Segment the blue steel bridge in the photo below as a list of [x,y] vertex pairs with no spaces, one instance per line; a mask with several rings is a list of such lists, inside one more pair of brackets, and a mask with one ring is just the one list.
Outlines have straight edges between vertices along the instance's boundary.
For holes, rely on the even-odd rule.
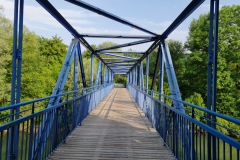
[[[101,9],[80,0],[65,0],[72,4],[96,13],[112,20],[134,28],[143,32],[147,36],[135,35],[118,35],[82,34],[71,25],[48,0],[35,0],[74,36],[70,45],[51,96],[20,103],[21,87],[22,49],[24,0],[15,0],[14,19],[14,32],[13,47],[11,105],[0,108],[0,111],[10,111],[8,117],[2,117],[6,123],[0,126],[0,159],[82,159],[182,159],[187,160],[202,159],[206,160],[227,159],[240,160],[240,142],[220,132],[217,128],[223,128],[235,134],[239,134],[232,128],[228,128],[219,124],[215,119],[222,119],[236,126],[240,125],[240,120],[221,114],[216,112],[216,87],[218,32],[219,0],[210,0],[210,10],[208,62],[208,78],[206,91],[207,95],[207,109],[202,107],[182,101],[180,92],[166,38],[191,14],[202,4],[205,0],[192,0],[181,13],[162,34],[157,34]],[[132,39],[132,42],[100,49],[93,49],[87,41],[85,37],[100,38],[117,38]],[[87,87],[81,50],[82,45],[92,52],[91,59],[91,84]],[[142,44],[151,42],[151,46],[142,52],[114,52],[113,49]],[[148,84],[149,74],[149,53],[158,48],[152,84]],[[62,93],[72,63],[74,67],[74,86],[72,92]],[[118,74],[125,74],[128,80],[126,88],[114,88],[113,77]],[[171,95],[164,95],[163,90],[163,76],[167,77]],[[94,78],[94,58],[99,59],[98,68]],[[204,113],[202,117],[203,121],[197,119],[199,111]],[[126,54],[137,54],[141,58],[132,58]],[[78,78],[81,78],[83,88],[78,88]],[[159,91],[153,91],[154,85],[159,85]],[[146,60],[146,69],[144,72],[142,62]],[[154,84],[157,76],[159,76],[158,84]],[[114,58],[103,58],[103,55],[110,56]],[[39,111],[39,107],[46,108]]]

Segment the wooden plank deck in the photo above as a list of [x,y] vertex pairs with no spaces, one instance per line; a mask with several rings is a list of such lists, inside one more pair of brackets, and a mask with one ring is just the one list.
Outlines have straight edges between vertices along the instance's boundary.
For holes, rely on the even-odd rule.
[[161,159],[165,160],[170,159],[175,159],[171,152],[163,145],[163,141],[154,128],[152,128],[151,124],[137,105],[128,92],[126,88],[115,88],[90,114],[76,130],[67,138],[66,143],[62,144],[51,156],[49,159],[53,159],[57,160],[62,159],[123,159]]

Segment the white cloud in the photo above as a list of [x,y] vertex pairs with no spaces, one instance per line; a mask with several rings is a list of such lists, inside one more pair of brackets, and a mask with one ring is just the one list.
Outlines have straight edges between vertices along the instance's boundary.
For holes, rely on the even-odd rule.
[[185,42],[187,39],[188,34],[188,30],[176,30],[171,34],[170,34],[168,39],[179,40],[177,41]]

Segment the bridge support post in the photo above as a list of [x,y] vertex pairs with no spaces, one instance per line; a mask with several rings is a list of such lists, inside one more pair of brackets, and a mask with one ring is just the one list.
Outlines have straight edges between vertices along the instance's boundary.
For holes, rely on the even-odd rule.
[[140,67],[140,85],[142,89],[143,92],[144,90],[145,87],[144,86],[144,79],[143,70],[143,66],[141,62]]
[[[217,77],[217,67],[218,47],[218,29],[219,9],[219,0],[211,0],[210,5],[210,14],[209,35],[208,56],[208,67],[207,88],[207,109],[211,110],[215,112],[216,112],[216,97]],[[208,159],[216,159],[216,138],[210,135],[212,134],[208,133]],[[211,116],[208,112],[207,117],[207,119],[212,120],[214,123],[216,120],[216,116]],[[208,125],[214,127],[212,128],[216,128],[216,124],[209,121],[206,121]]]
[[105,72],[104,74],[105,69],[105,65],[103,63],[101,71],[101,84],[104,84],[105,82]]
[[77,50],[79,61],[81,73],[82,82],[83,84],[83,88],[86,88],[87,87],[85,75],[83,62],[81,50],[81,46],[79,40],[77,43]]
[[[90,75],[91,81],[90,79],[91,83],[90,81],[91,84],[91,88],[92,86],[93,87],[94,79],[94,53],[92,53],[91,56],[91,70]],[[93,89],[93,88],[92,88],[92,89]]]
[[[14,7],[14,20],[13,39],[13,43],[12,64],[12,69],[11,90],[11,104],[21,103],[20,102],[21,86],[21,82],[22,62],[22,51],[23,31],[23,25],[24,5],[24,0],[15,0]],[[15,127],[10,129],[9,132],[8,144],[8,148],[7,153],[8,151],[8,159],[17,159],[18,157],[18,147],[19,131],[19,127],[17,126]],[[11,112],[10,121],[12,121],[19,118],[19,113],[20,111],[19,107],[15,109],[12,109]]]
[[101,81],[100,77],[101,79],[101,71],[102,67],[101,62],[100,60],[98,63],[98,68],[96,78],[95,85],[100,85]]
[[148,94],[148,87],[149,73],[149,54],[146,58],[146,91]]
[[[78,57],[77,50],[74,55],[74,67],[73,82],[73,90],[76,91],[78,90],[78,77],[79,79],[78,70]],[[77,105],[75,101],[74,104],[75,107],[73,107],[72,118],[72,123],[73,129],[77,124]],[[79,93],[75,92],[74,94],[74,98],[75,97],[79,96],[77,94]]]
[[[165,62],[165,66],[168,80],[169,87],[173,98],[177,99],[181,101],[182,101],[181,95],[176,76],[173,65],[169,49],[167,43],[168,42],[162,41],[162,48]],[[173,107],[177,109],[184,113],[185,113],[185,110],[183,104],[175,101],[173,101]]]
[[154,73],[151,86],[150,91],[151,89],[151,94],[153,97],[154,93],[154,88],[156,79],[158,72],[160,60],[160,56],[162,53],[160,52],[162,52],[161,48],[161,44],[159,44],[158,53],[157,54],[155,66]]
[[[164,80],[163,82],[164,78],[164,66],[165,60],[164,59],[163,52],[160,52],[159,59],[160,57],[160,64],[158,65],[160,65],[159,80],[159,94],[160,92],[159,96],[159,100],[162,100],[161,96],[163,93],[163,88]],[[161,47],[161,46],[162,45],[158,46]]]

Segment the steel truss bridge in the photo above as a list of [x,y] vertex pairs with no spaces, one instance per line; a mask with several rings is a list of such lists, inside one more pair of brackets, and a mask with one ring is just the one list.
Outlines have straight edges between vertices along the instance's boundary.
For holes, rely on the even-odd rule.
[[[147,36],[135,35],[118,35],[84,34],[79,33],[58,11],[48,0],[35,0],[65,28],[73,35],[73,39],[68,49],[62,68],[51,96],[26,102],[20,102],[21,88],[21,77],[24,0],[15,0],[14,19],[13,57],[12,62],[12,79],[11,106],[1,107],[0,111],[10,110],[10,115],[2,118],[9,119],[6,123],[0,126],[0,159],[82,159],[187,159],[235,159],[239,160],[240,142],[218,131],[217,127],[221,127],[234,132],[235,131],[217,123],[216,118],[223,119],[229,123],[240,125],[240,120],[221,114],[216,112],[216,97],[218,30],[219,0],[210,0],[210,19],[208,61],[207,108],[203,108],[182,100],[166,38],[193,12],[202,4],[205,0],[192,0],[181,13],[162,34],[157,34],[101,9],[80,0],[65,0],[68,2],[85,9],[148,34]],[[142,39],[140,40],[105,48],[93,49],[87,41],[85,37],[100,38]],[[91,85],[87,87],[80,43],[91,52]],[[111,51],[115,49],[142,44],[151,42],[151,46],[142,52],[123,52]],[[74,87],[72,92],[62,93],[72,62],[74,66]],[[151,85],[148,84],[149,74],[149,54],[158,47],[154,74]],[[128,78],[127,89],[113,88],[113,77],[117,74],[125,74]],[[163,94],[163,81],[165,70],[171,95]],[[94,77],[94,58],[98,58],[99,62],[96,77]],[[204,122],[196,119],[197,111],[204,112]],[[159,88],[157,92],[153,90],[158,73],[159,75]],[[78,88],[78,77],[80,73],[83,88]],[[126,54],[135,54],[142,56],[139,58],[132,58]],[[146,59],[146,70],[144,75],[142,62]],[[186,107],[190,108],[191,114],[184,113]],[[45,106],[44,110],[36,111],[39,106]],[[103,58],[103,55],[111,56],[114,58]],[[29,113],[21,118],[21,113]]]

